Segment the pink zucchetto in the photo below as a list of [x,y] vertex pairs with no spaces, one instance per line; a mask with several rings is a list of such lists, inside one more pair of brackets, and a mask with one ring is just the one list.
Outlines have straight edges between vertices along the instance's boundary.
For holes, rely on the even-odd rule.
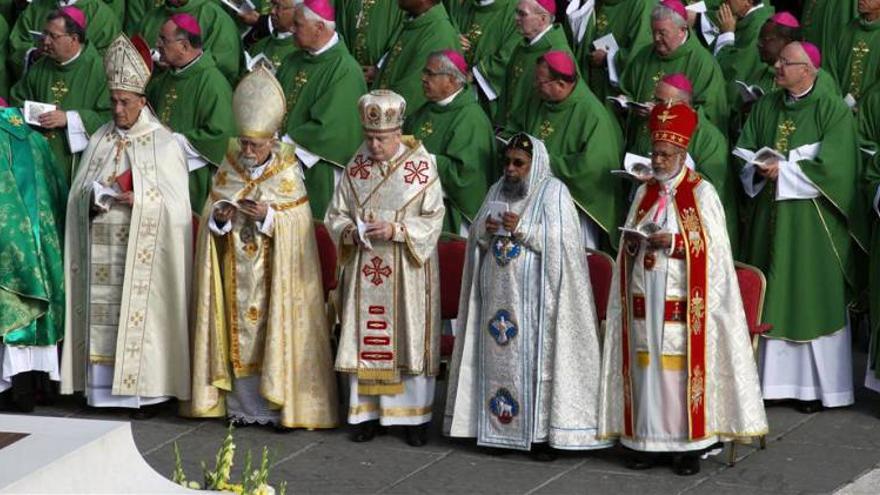
[[454,50],[448,49],[442,51],[443,56],[447,58],[462,74],[466,75],[468,72],[468,66],[466,61],[464,57],[458,52]]
[[5,99],[1,97],[0,98],[0,108],[4,108],[9,106],[8,105]]
[[75,23],[82,29],[86,29],[86,18],[84,12],[78,8],[74,6],[61,7],[60,12]]
[[687,20],[687,12],[686,8],[682,2],[678,0],[662,0],[659,4],[677,13],[682,19]]
[[201,36],[201,29],[196,18],[190,14],[184,13],[178,13],[170,16],[170,20],[182,30],[192,35]]
[[335,22],[335,10],[328,0],[304,0],[303,5],[326,21]]
[[559,50],[551,50],[544,54],[542,58],[552,70],[559,74],[570,77],[574,77],[577,71],[575,63],[571,56],[567,52]]
[[552,15],[556,15],[556,5],[555,0],[534,0],[539,6],[547,12]]
[[803,50],[805,52],[814,68],[818,69],[821,65],[821,53],[818,47],[812,43],[804,41],[800,43]]
[[798,20],[795,16],[788,12],[778,12],[769,19],[776,24],[784,27],[793,28],[800,28],[800,24]]
[[660,81],[679,90],[692,95],[693,93],[693,86],[687,76],[681,73],[676,73],[674,74],[666,75]]

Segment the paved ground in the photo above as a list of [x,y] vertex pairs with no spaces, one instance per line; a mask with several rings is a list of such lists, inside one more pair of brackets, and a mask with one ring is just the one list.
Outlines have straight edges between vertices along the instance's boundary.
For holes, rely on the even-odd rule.
[[[297,431],[281,435],[268,428],[250,427],[236,431],[238,449],[236,474],[244,460],[244,451],[252,449],[256,457],[264,445],[273,451],[272,481],[288,480],[289,493],[480,493],[484,494],[647,493],[685,493],[721,495],[728,493],[830,493],[843,488],[842,492],[856,494],[880,493],[880,395],[860,389],[855,407],[804,415],[783,404],[767,408],[771,430],[765,451],[752,446],[739,446],[737,466],[729,469],[724,462],[727,454],[704,461],[701,474],[686,478],[675,476],[666,465],[640,472],[629,471],[623,466],[620,451],[616,449],[587,453],[566,453],[553,463],[539,463],[520,453],[498,456],[487,455],[468,442],[443,439],[436,424],[428,446],[414,449],[404,443],[401,432],[393,432],[364,445],[350,442],[344,429],[333,431]],[[178,441],[189,479],[201,479],[201,460],[213,465],[214,455],[225,433],[221,421],[199,421],[177,418],[171,406],[154,419],[132,423],[135,440],[146,460],[158,471],[168,477],[173,467],[173,442]],[[87,410],[72,398],[49,408],[39,408],[38,414],[101,419],[128,419],[125,411]],[[862,380],[864,355],[859,354],[855,372],[859,384]],[[437,411],[442,410],[442,394],[438,393]]]

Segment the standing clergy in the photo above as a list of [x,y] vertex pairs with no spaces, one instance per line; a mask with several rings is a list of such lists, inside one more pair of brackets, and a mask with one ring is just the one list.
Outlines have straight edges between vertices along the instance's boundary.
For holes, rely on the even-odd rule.
[[493,121],[498,127],[506,127],[513,116],[522,111],[535,96],[534,86],[535,69],[538,59],[550,50],[570,51],[563,29],[553,24],[556,8],[555,0],[519,0],[516,9],[516,23],[517,29],[523,38],[513,52],[507,64],[502,86],[495,89],[495,95],[488,94],[488,100],[497,100],[494,110]]
[[458,24],[460,31],[460,41],[463,53],[473,70],[475,81],[480,89],[483,101],[488,101],[487,95],[496,93],[502,85],[508,60],[521,39],[516,27],[516,14],[517,0],[465,0],[470,6],[462,11]]
[[699,117],[688,105],[656,105],[651,115],[653,179],[638,189],[627,219],[613,279],[607,317],[601,385],[600,437],[617,438],[631,451],[626,463],[631,469],[646,469],[657,459],[644,453],[675,452],[673,468],[678,475],[691,475],[700,471],[699,453],[716,442],[766,434],[768,428],[746,320],[726,230],[723,209],[714,187],[685,165],[686,149]]
[[46,140],[26,125],[18,109],[6,108],[6,102],[0,97],[0,202],[3,206],[3,221],[0,225],[0,371],[0,392],[6,391],[6,402],[20,412],[33,411],[35,386],[60,380],[57,344],[64,332],[64,282],[61,241],[67,185]]
[[209,228],[200,230],[195,263],[193,318],[193,358],[192,401],[183,413],[195,417],[228,417],[236,424],[272,424],[280,428],[327,428],[336,426],[337,412],[336,384],[329,342],[319,259],[308,198],[292,147],[277,142],[276,134],[284,115],[284,94],[279,84],[267,68],[259,67],[241,80],[232,98],[239,138],[231,140],[227,156],[214,178],[209,202],[204,212]]
[[[268,34],[252,45],[246,50],[249,56],[257,57],[262,53],[272,64],[277,73],[286,57],[299,49],[292,39],[294,26],[295,0],[272,0],[267,23]],[[241,66],[242,76],[250,70],[245,66]]]
[[403,21],[405,12],[394,1],[360,0],[347,0],[338,4],[336,20],[339,32],[348,46],[353,56],[364,71],[368,84],[372,82],[377,70],[376,66],[390,47],[390,40],[394,39]]
[[859,0],[811,0],[803,3],[801,22],[803,26],[805,39],[817,45],[823,52],[834,48],[849,23],[858,16],[857,7]]
[[860,101],[858,110],[860,146],[865,160],[865,181],[867,185],[867,192],[872,206],[870,214],[872,229],[870,242],[869,301],[871,330],[870,349],[865,381],[865,386],[880,393],[880,152],[880,92],[880,85],[875,85]]
[[389,91],[377,90],[361,97],[358,106],[366,140],[349,163],[326,216],[326,223],[335,241],[343,271],[341,333],[336,363],[336,370],[349,374],[350,392],[348,422],[358,426],[352,439],[357,442],[371,441],[381,425],[406,425],[406,443],[420,447],[427,442],[427,426],[431,419],[436,375],[439,371],[440,301],[436,244],[442,229],[444,213],[443,194],[435,158],[416,139],[401,134],[406,104],[401,96]]
[[[767,276],[767,294],[762,321],[774,326],[762,341],[760,359],[764,399],[797,399],[801,412],[813,412],[823,407],[838,407],[853,404],[851,339],[846,309],[855,293],[856,277],[854,266],[860,247],[865,245],[867,208],[862,209],[859,161],[855,123],[832,78],[820,68],[821,56],[817,46],[795,41],[784,48],[776,62],[776,84],[783,89],[765,96],[754,106],[733,154],[742,160],[741,181],[753,212],[743,236],[743,260],[761,269]],[[775,151],[755,155],[765,147]]]
[[174,138],[149,109],[144,92],[150,75],[151,61],[148,46],[136,37],[137,47],[122,34],[108,49],[104,61],[113,107],[113,120],[95,131],[83,156],[83,162],[72,184],[67,207],[64,260],[67,301],[62,366],[61,393],[84,392],[90,407],[145,408],[132,414],[137,419],[157,414],[159,404],[173,397],[186,401],[190,396],[190,367],[187,319],[192,248],[192,225],[188,195],[186,157]]
[[234,136],[234,121],[231,109],[232,89],[216,66],[213,58],[202,50],[201,28],[195,18],[188,14],[174,14],[163,24],[156,44],[162,62],[168,65],[169,69],[158,73],[151,82],[146,93],[149,103],[162,123],[173,131],[173,137],[185,151],[189,173],[189,195],[193,213],[201,212],[210,187],[212,169],[221,163],[230,137]]
[[863,94],[880,79],[880,0],[863,0],[858,3],[858,18],[851,21],[848,26],[840,31],[835,44],[831,44],[825,51],[828,55],[826,65],[831,75],[835,78],[848,105],[853,109]]
[[307,0],[295,7],[293,23],[294,27],[294,39],[299,49],[285,59],[277,75],[286,95],[287,114],[282,124],[283,141],[294,145],[296,154],[302,166],[312,212],[316,219],[323,219],[337,182],[342,178],[344,168],[361,143],[362,134],[357,115],[357,99],[367,91],[360,67],[348,52],[345,43],[335,31],[335,12],[328,0]]
[[437,169],[445,195],[444,204],[446,211],[442,231],[467,236],[467,230],[473,221],[488,188],[488,179],[495,161],[495,141],[491,123],[479,105],[468,81],[468,67],[461,53],[450,49],[430,54],[422,72],[423,89],[428,102],[407,119],[404,128],[404,133],[422,141],[426,149],[436,157]]
[[[45,37],[60,34],[57,30],[46,29],[47,18],[55,11],[69,7],[73,7],[82,12],[83,19],[87,19],[82,28],[84,35],[79,38],[79,43],[84,44],[87,38],[91,47],[102,54],[122,28],[120,22],[103,0],[75,0],[74,2],[62,0],[35,0],[26,4],[27,6],[15,22],[9,35],[9,68],[13,78],[20,78],[42,56],[51,55],[51,51],[45,49]],[[36,39],[33,33],[42,31],[42,37]],[[50,41],[57,43],[63,40],[57,36]]]
[[[586,259],[580,243],[570,241],[581,237],[578,213],[565,184],[553,176],[549,157],[541,140],[519,133],[510,140],[505,153],[504,177],[493,185],[469,235],[454,353],[450,373],[443,432],[454,437],[476,437],[478,445],[523,450],[535,449],[538,459],[551,460],[553,455],[546,447],[569,450],[595,449],[612,445],[597,439],[600,360],[598,325]],[[507,207],[503,212],[495,206],[499,203]]]
[[[708,51],[700,45],[699,41],[688,29],[686,9],[679,0],[664,0],[652,10],[653,45],[644,48],[632,58],[621,76],[621,91],[632,100],[643,103],[651,101],[656,84],[667,74],[684,73],[693,85],[693,102],[695,107],[703,109],[705,116],[721,129],[726,129],[727,110],[726,84],[719,65]],[[639,139],[639,134],[648,133],[647,119],[650,110],[633,109],[628,115],[626,122],[626,137],[628,146]]]
[[761,30],[766,21],[774,15],[775,11],[773,7],[765,4],[762,0],[728,0],[719,7],[718,16],[719,27],[721,32],[714,43],[713,51],[727,81],[742,80],[757,69],[761,62],[756,48]]
[[446,49],[460,50],[459,34],[451,22],[446,10],[440,0],[398,0],[399,6],[407,15],[397,36],[384,57],[372,84],[372,88],[390,90],[399,94],[406,100],[408,112],[412,113],[423,105],[426,101],[421,85],[421,75],[417,68],[422,66],[431,52]]
[[[240,58],[242,49],[237,27],[232,19],[218,2],[210,0],[165,0],[165,3],[147,12],[136,30],[151,46],[161,50],[158,45],[168,19],[180,15],[186,15],[196,20],[195,26],[186,29],[200,37],[199,49],[203,48],[214,60],[217,68],[231,84],[238,79]],[[171,69],[179,68],[166,61]]]
[[69,6],[49,13],[43,28],[42,50],[45,54],[11,89],[11,103],[21,108],[27,100],[55,105],[55,109],[38,115],[39,127],[49,142],[59,166],[64,172],[67,182],[76,172],[80,154],[85,148],[91,135],[110,117],[110,101],[100,57],[91,44],[86,42],[86,31],[87,21],[84,12],[77,7]]

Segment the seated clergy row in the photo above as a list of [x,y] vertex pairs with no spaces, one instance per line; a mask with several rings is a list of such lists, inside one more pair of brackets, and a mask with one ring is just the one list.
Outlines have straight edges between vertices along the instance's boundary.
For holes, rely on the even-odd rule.
[[[132,407],[141,418],[155,414],[158,403],[177,398],[182,416],[228,418],[237,424],[260,423],[286,428],[336,427],[338,397],[312,214],[295,148],[276,139],[285,114],[284,92],[270,71],[260,67],[242,80],[232,96],[238,137],[229,142],[222,165],[213,177],[193,252],[186,151],[146,105],[144,93],[151,71],[148,46],[120,35],[103,58],[113,105],[113,120],[93,133],[71,187],[64,236],[65,319],[58,287],[60,243],[48,199],[63,199],[61,189],[43,178],[42,203],[21,205],[24,216],[36,209],[46,226],[20,238],[49,246],[17,274],[49,294],[22,290],[12,305],[23,322],[20,345],[1,345],[4,370],[11,368],[12,397],[26,389],[36,370],[61,381],[62,393],[83,392],[91,407]],[[583,247],[582,220],[567,184],[555,177],[544,141],[524,133],[513,134],[504,151],[503,176],[490,188],[470,227],[444,423],[448,436],[476,438],[479,445],[535,451],[538,458],[552,459],[554,449],[586,450],[606,447],[618,440],[635,452],[677,452],[675,472],[691,475],[699,470],[698,454],[717,442],[763,435],[767,425],[720,200],[713,186],[684,164],[699,115],[686,104],[661,103],[650,114],[652,180],[639,187],[624,226],[604,339],[600,335]],[[340,334],[334,368],[348,375],[348,422],[356,425],[353,440],[370,441],[383,426],[403,425],[409,445],[425,445],[439,367],[440,302],[437,244],[446,216],[437,158],[418,140],[401,132],[408,103],[392,91],[374,90],[356,103],[365,139],[345,168],[324,216],[342,267]],[[44,140],[23,125],[18,109],[3,109],[3,140],[34,152],[15,155],[10,177],[21,190],[34,182],[18,172],[25,165],[51,176],[53,164]],[[632,455],[630,467],[647,467],[654,458]],[[62,328],[64,335],[60,371],[55,354]],[[560,62],[549,56],[544,67]]]

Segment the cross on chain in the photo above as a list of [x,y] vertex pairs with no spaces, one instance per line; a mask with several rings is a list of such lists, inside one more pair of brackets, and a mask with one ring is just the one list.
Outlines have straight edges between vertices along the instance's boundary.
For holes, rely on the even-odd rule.
[[383,261],[380,257],[376,256],[370,260],[370,263],[363,266],[362,272],[365,277],[369,278],[371,283],[376,286],[380,285],[384,282],[383,277],[389,277],[392,272],[391,268],[387,265],[383,266]]

